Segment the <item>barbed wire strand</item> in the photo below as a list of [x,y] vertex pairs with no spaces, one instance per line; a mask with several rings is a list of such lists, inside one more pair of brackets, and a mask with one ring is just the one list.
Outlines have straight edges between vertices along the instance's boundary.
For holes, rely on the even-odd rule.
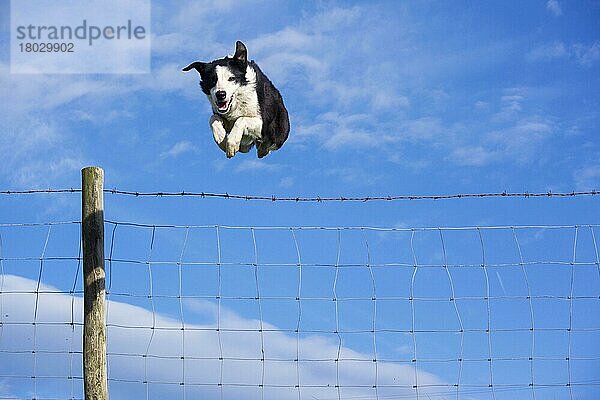
[[[399,195],[377,196],[316,196],[310,197],[302,196],[292,197],[288,196],[246,195],[223,193],[183,191],[135,191],[105,188],[103,193],[117,195],[139,197],[191,197],[248,200],[299,202],[357,202],[411,200],[440,200],[474,198],[505,197],[521,197],[526,198],[533,197],[561,197],[594,196],[600,194],[600,190],[561,192],[507,192],[467,193],[423,195]],[[15,190],[0,190],[0,195],[58,194],[63,193],[80,193],[82,189],[76,188],[66,189],[37,189]]]

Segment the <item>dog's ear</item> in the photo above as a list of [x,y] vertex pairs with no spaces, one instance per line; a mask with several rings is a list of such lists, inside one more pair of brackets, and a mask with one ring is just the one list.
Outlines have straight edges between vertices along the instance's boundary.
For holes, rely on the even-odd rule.
[[240,41],[236,41],[236,47],[234,57],[233,57],[236,61],[245,66],[247,63],[247,49],[245,45]]
[[205,70],[206,64],[207,63],[199,62],[194,62],[182,69],[182,71],[187,72],[191,70],[192,69],[196,69],[198,73],[203,74],[201,73]]

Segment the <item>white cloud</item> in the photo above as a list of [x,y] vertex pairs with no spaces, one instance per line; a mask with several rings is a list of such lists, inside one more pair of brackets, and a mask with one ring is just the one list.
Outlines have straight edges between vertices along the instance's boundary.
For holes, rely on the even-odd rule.
[[285,82],[292,79],[299,80],[297,79],[313,81],[312,77],[323,77],[326,73],[327,67],[324,61],[315,56],[307,54],[285,51],[281,51],[262,58],[260,64],[262,70],[267,73],[270,78],[275,82]]
[[60,106],[85,96],[104,94],[111,92],[112,86],[102,81],[84,78],[79,75],[26,75],[10,74],[8,65],[0,62],[0,91],[4,106],[4,111],[8,114],[25,114],[31,112],[49,112]]
[[344,148],[357,148],[361,149],[377,147],[381,146],[383,143],[378,141],[370,131],[355,129],[352,128],[338,127],[332,133],[326,141],[322,144],[326,149],[334,151]]
[[[297,51],[310,49],[313,44],[314,38],[311,34],[302,31],[298,28],[289,26],[275,33],[264,34],[255,39],[252,40],[247,43],[252,52],[259,53],[271,52],[277,49],[277,52],[284,51]],[[254,58],[249,53],[250,58]]]
[[292,177],[288,176],[281,179],[279,186],[282,188],[288,188],[293,187],[295,183],[295,179]]
[[589,67],[600,60],[600,42],[595,42],[586,44],[578,43],[567,45],[561,42],[555,42],[544,44],[534,49],[528,53],[527,58],[530,61],[551,61],[557,59],[563,58],[572,60],[585,67]]
[[[373,395],[373,389],[369,386],[375,382],[375,367],[372,354],[366,354],[338,344],[334,337],[315,335],[297,337],[282,332],[267,321],[263,321],[264,336],[261,344],[258,320],[245,318],[224,306],[220,306],[221,346],[226,359],[223,363],[224,399],[258,399],[262,373],[261,348],[268,359],[289,360],[264,363],[265,382],[271,384],[290,385],[290,390],[283,391],[265,390],[264,400],[281,400],[296,399],[298,394],[294,387],[300,377],[302,398],[336,398],[336,392],[333,387],[339,379],[340,385],[366,385],[364,388],[341,388],[343,398],[354,396],[368,397]],[[186,331],[182,331],[178,308],[169,316],[140,307],[116,301],[107,302],[108,330],[109,373],[109,379],[129,379],[135,381],[170,382],[174,385],[150,384],[150,389],[156,398],[173,398],[181,395],[182,387],[177,383],[185,381],[187,395],[192,398],[219,399],[219,392],[216,385],[220,380],[219,335],[216,331],[217,305],[207,300],[185,299],[184,307],[185,319],[203,320],[203,323],[185,322]],[[32,323],[36,297],[31,291],[36,289],[36,281],[12,275],[4,275],[2,300],[4,325],[1,345],[4,350],[33,350],[33,332],[36,331],[35,350],[63,351],[54,357],[44,357],[43,352],[37,354],[36,373],[40,375],[67,376],[69,372],[69,351],[81,351],[81,327],[72,331],[68,323],[72,320],[79,325],[82,320],[83,298],[54,293],[56,288],[43,284],[38,288],[46,294],[40,294],[36,321],[40,323],[36,328],[13,323]],[[413,385],[415,366],[381,361],[377,363],[379,385]],[[31,353],[13,358],[10,365],[0,365],[1,374],[32,374]],[[146,392],[143,383],[123,385],[111,381],[111,399],[131,398]],[[30,393],[29,387],[18,380],[4,379],[1,390],[18,398]],[[334,361],[294,363],[297,345],[300,350],[300,358],[315,360],[339,357],[361,360],[366,362],[340,362],[337,378]],[[417,369],[419,383],[424,386],[444,384],[437,376]],[[81,377],[81,355],[77,352],[73,358],[73,374]],[[415,390],[395,388],[395,395],[411,396]],[[37,387],[38,394],[49,390],[44,380],[38,380]],[[71,383],[65,379],[62,387],[52,389],[68,392]],[[422,396],[441,389],[423,387],[421,391]],[[235,387],[237,382],[256,386],[252,388]],[[184,377],[180,356],[186,356]],[[58,323],[54,326],[44,325],[43,322]],[[182,353],[184,334],[186,354]],[[29,292],[24,294],[11,294],[17,291]],[[151,330],[152,325],[162,329]],[[150,357],[142,358],[147,351]],[[138,327],[129,329],[117,327]],[[201,384],[213,384],[207,387]]]
[[586,167],[579,169],[574,172],[574,177],[575,185],[578,190],[589,190],[596,189],[596,190],[600,188],[600,165],[591,165]]
[[373,185],[383,178],[379,175],[375,174],[371,171],[362,168],[356,167],[340,167],[338,168],[330,168],[323,172],[325,175],[335,177],[342,180],[344,182],[353,184],[357,185],[366,186]]
[[170,6],[180,6],[180,8],[175,10],[171,9],[172,14],[174,15],[173,19],[169,22],[178,24],[184,27],[195,26],[202,25],[198,22],[209,18],[209,17],[230,12],[244,3],[252,3],[252,1],[246,1],[244,2],[232,0],[223,0],[218,2],[207,0],[201,0],[189,3],[183,3],[175,2],[175,4],[171,3]]
[[262,160],[256,159],[245,159],[238,164],[235,169],[236,172],[244,172],[267,171],[274,171],[278,170],[282,167],[277,164],[272,164]]
[[[221,18],[234,11],[239,4],[229,1],[216,3],[203,1],[182,5],[176,2],[154,5],[153,12],[161,20],[153,33],[153,52],[160,58],[154,63],[152,74],[136,76],[35,75],[29,76],[9,75],[7,65],[0,65],[0,87],[7,106],[7,115],[18,114],[24,116],[34,111],[50,123],[57,119],[54,114],[57,109],[69,107],[76,101],[93,104],[93,112],[89,108],[70,110],[73,118],[81,121],[106,122],[116,118],[133,116],[135,105],[123,115],[114,114],[114,101],[149,90],[159,92],[176,92],[198,102],[199,107],[207,107],[197,84],[198,77],[180,72],[182,65],[192,59],[181,60],[181,64],[172,61],[188,53],[200,51],[206,58],[223,56],[227,50],[232,51],[232,44],[223,45],[215,36],[219,30],[215,25]],[[379,81],[381,74],[394,71],[394,67],[382,62],[357,76],[350,70],[342,77],[339,69],[333,68],[336,64],[364,58],[374,51],[371,46],[360,45],[360,41],[376,41],[371,34],[372,30],[360,29],[376,18],[370,13],[382,11],[351,7],[330,9],[305,17],[301,22],[270,33],[260,34],[256,39],[247,41],[251,58],[256,54],[262,69],[281,87],[278,82],[303,85],[300,95],[304,95],[312,103],[333,110],[348,108],[359,101],[366,113],[370,110],[395,112],[409,106],[409,99],[398,92],[390,82],[382,86]],[[359,124],[354,123],[345,127],[335,129],[332,135],[323,135],[321,145],[333,150],[349,147],[377,146],[389,140],[389,134],[374,140],[374,124],[362,129],[355,129]],[[163,152],[162,157],[174,156],[182,147]],[[69,140],[62,120],[63,129],[58,133],[62,141]],[[340,32],[347,34],[348,40],[340,44],[338,39]],[[259,165],[241,165],[238,170],[256,169]],[[202,24],[197,22],[209,14],[216,17]],[[301,127],[294,126],[294,133],[303,131]],[[332,122],[327,122],[327,128],[332,127]],[[384,72],[377,68],[387,68]],[[352,76],[352,84],[347,83]]]
[[510,88],[504,90],[504,94],[500,98],[500,105],[501,109],[492,116],[492,121],[497,122],[502,122],[511,121],[520,114],[523,108],[522,104],[525,97],[525,90],[521,88]]
[[168,150],[161,153],[161,158],[178,157],[178,156],[187,152],[192,152],[196,150],[196,148],[190,141],[184,140],[176,143]]
[[579,44],[575,44],[573,47],[573,51],[575,56],[577,60],[581,65],[589,67],[600,59],[600,42],[595,42],[589,45]]
[[550,60],[569,56],[569,52],[567,48],[564,43],[558,41],[550,43],[544,44],[532,50],[528,55],[528,59],[532,61],[544,60]]
[[407,108],[410,104],[408,97],[400,95],[395,94],[382,89],[376,91],[372,97],[371,103],[371,107],[377,111],[396,110],[402,108]]
[[445,134],[445,130],[442,126],[441,122],[436,118],[432,117],[424,117],[405,121],[401,129],[401,139],[413,142],[436,141],[441,139],[441,136]]
[[534,115],[516,120],[513,124],[507,127],[490,132],[484,136],[484,143],[487,148],[495,150],[489,152],[489,160],[493,160],[492,153],[504,160],[512,160],[521,163],[528,163],[533,159],[542,155],[541,146],[546,143],[549,138],[556,130],[554,121],[548,118]]
[[489,103],[485,101],[479,100],[474,103],[474,106],[476,109],[485,111],[489,109]]
[[[521,88],[508,89],[502,94],[499,107],[492,99],[481,99],[475,105],[476,109],[489,111],[491,118],[485,121],[450,122],[435,112],[440,109],[422,107],[423,96],[435,104],[456,98],[442,89],[428,91],[417,78],[451,75],[469,65],[498,62],[498,57],[513,53],[515,42],[485,44],[480,49],[440,53],[433,63],[431,55],[419,48],[414,32],[417,27],[409,21],[385,22],[385,9],[374,7],[338,7],[307,15],[288,26],[267,27],[246,42],[250,54],[282,91],[294,120],[289,144],[334,152],[349,150],[387,153],[385,157],[405,160],[414,156],[409,165],[426,165],[432,154],[402,153],[408,147],[428,146],[431,152],[440,151],[438,159],[449,160],[459,165],[484,165],[501,160],[518,149],[508,144],[512,141],[532,148],[528,143],[542,144],[550,132],[541,126],[552,122],[534,113],[527,114],[527,91]],[[94,104],[87,110],[74,110],[72,117],[89,122],[102,115],[110,119],[134,117],[136,102],[123,114],[115,113],[112,101],[131,95],[144,96],[146,91],[177,93],[191,99],[208,117],[209,107],[198,87],[196,74],[185,74],[180,71],[182,65],[197,58],[206,60],[233,52],[233,43],[225,43],[218,37],[219,25],[237,10],[233,1],[181,3],[175,1],[152,5],[157,27],[153,33],[154,71],[147,76],[36,76],[20,77],[0,71],[0,89],[9,114],[15,112],[23,116],[42,109],[41,118],[50,128],[58,126],[52,116],[54,110],[74,104]],[[600,44],[569,44],[554,42],[533,49],[526,57],[530,62],[567,58],[584,65],[593,65],[600,57]],[[80,147],[75,153],[67,148],[73,143],[67,127],[55,129],[51,164],[72,166],[85,157]],[[30,161],[33,166],[5,167],[2,174],[13,175],[13,181],[24,181],[41,168]],[[185,142],[161,144],[162,157],[173,157],[194,149],[193,144]],[[254,161],[235,164],[234,171],[274,171],[281,166]],[[420,99],[408,96],[410,86],[417,86]],[[40,139],[38,150],[40,160],[47,158]],[[31,130],[24,120],[11,117],[14,123],[21,122],[24,130]],[[548,1],[547,7],[561,10],[558,1]],[[294,101],[287,101],[286,92],[295,94]],[[231,164],[224,161],[215,164],[219,169]],[[252,6],[253,1],[245,1],[243,6]],[[380,19],[384,21],[382,27],[375,24]],[[394,38],[392,45],[385,40]]]
[[459,165],[468,166],[482,166],[488,164],[493,161],[495,156],[493,152],[480,145],[476,145],[472,146],[468,145],[469,146],[460,147],[453,150],[450,156],[450,159]]
[[328,112],[319,115],[314,122],[307,124],[300,123],[295,127],[294,136],[290,138],[291,143],[308,146],[313,145],[331,151],[351,149],[359,150],[370,149],[382,149],[399,140],[397,132],[389,130],[386,126],[381,125],[375,116],[366,113],[348,114],[340,114],[336,112]]
[[[247,43],[250,54],[254,54],[264,72],[276,83],[292,87],[301,86],[299,94],[323,109],[331,109],[339,112],[359,106],[366,112],[396,112],[400,109],[408,107],[410,103],[408,98],[399,88],[402,82],[392,55],[386,56],[378,46],[382,38],[389,38],[389,29],[399,29],[397,24],[387,26],[388,30],[377,28],[385,18],[379,18],[384,11],[376,6],[367,8],[355,6],[348,8],[338,7],[305,17],[301,22],[283,28],[278,31],[260,35]],[[376,58],[378,63],[368,62]],[[338,40],[340,36],[344,37],[343,41]],[[385,76],[385,84],[381,81]]]
[[323,32],[332,31],[345,26],[351,26],[364,15],[364,9],[357,6],[349,8],[332,8],[315,15],[310,22],[314,31],[319,32]]
[[[151,54],[150,41],[147,36],[140,40],[96,40],[93,45],[86,40],[78,39],[76,34],[69,41],[74,42],[74,51],[69,53],[50,53],[33,55],[15,51],[11,54],[12,71],[23,73],[37,72],[45,75],[51,73],[55,74],[76,73],[80,74],[93,73],[144,73],[149,71]],[[114,0],[90,0],[73,3],[66,3],[49,0],[24,0],[12,3],[11,11],[11,22],[12,26],[63,26],[80,27],[84,19],[90,26],[103,27],[108,26],[115,27],[131,21],[136,25],[144,26],[146,33],[150,28],[150,14],[151,2],[147,0],[130,0],[125,3]],[[46,35],[42,34],[40,38],[43,42]]]
[[78,121],[87,121],[91,122],[95,124],[109,124],[117,120],[124,119],[133,119],[136,115],[132,112],[127,110],[121,109],[115,109],[111,110],[107,113],[95,113],[89,110],[76,109],[71,112],[71,119]]
[[76,140],[66,131],[57,127],[53,122],[45,122],[33,117],[4,116],[0,111],[0,117],[2,121],[3,132],[0,136],[0,156],[3,160],[0,166],[0,176],[5,177],[8,183],[22,187],[46,188],[52,186],[54,182],[72,182],[78,180],[77,174],[82,165],[84,160]]
[[546,4],[546,8],[556,16],[561,16],[563,13],[561,6],[558,1],[559,0],[548,0]]
[[[511,160],[523,164],[531,162],[540,146],[545,145],[557,130],[554,118],[528,113],[528,99],[533,95],[530,88],[507,88],[499,95],[498,111],[490,113],[489,119],[482,121],[448,124],[436,117],[428,116],[400,121],[396,124],[381,124],[373,114],[342,114],[330,112],[319,115],[312,124],[298,124],[291,142],[295,145],[307,146],[316,145],[328,151],[338,151],[344,149],[365,150],[379,152],[390,161],[417,167],[429,166],[420,155],[416,158],[412,146],[425,146],[432,157],[439,152],[439,157],[460,166],[484,166],[496,162]],[[334,172],[347,182],[357,182],[367,177],[350,168],[338,168]],[[493,112],[492,104],[485,102],[479,106]]]
[[[204,100],[197,85],[190,84],[189,77],[184,75],[176,64],[167,64],[157,67],[152,75],[144,76],[113,75],[107,76],[65,75],[26,75],[10,74],[8,65],[0,62],[0,98],[4,105],[0,112],[0,125],[2,129],[0,153],[4,160],[0,170],[0,178],[11,184],[37,187],[41,185],[47,187],[54,186],[63,182],[78,182],[75,173],[91,157],[84,151],[86,142],[76,135],[70,128],[70,122],[91,122],[95,124],[105,124],[123,118],[132,119],[135,115],[133,109],[117,109],[114,104],[127,96],[148,90],[161,91],[178,91],[189,98],[197,99],[198,103]],[[57,166],[66,167],[62,171]]]

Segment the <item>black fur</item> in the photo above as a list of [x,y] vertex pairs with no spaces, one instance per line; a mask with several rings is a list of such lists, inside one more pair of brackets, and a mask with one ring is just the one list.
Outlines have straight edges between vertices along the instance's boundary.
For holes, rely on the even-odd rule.
[[269,79],[264,74],[255,62],[251,60],[250,64],[256,72],[257,77],[256,88],[261,116],[263,123],[261,133],[263,140],[268,140],[276,146],[275,149],[279,149],[287,139],[289,134],[290,128],[288,113],[284,105],[282,96]]
[[183,69],[186,72],[192,69],[196,69],[199,73],[201,78],[200,85],[202,90],[206,95],[210,95],[210,89],[216,85],[217,79],[215,68],[218,66],[223,66],[228,67],[233,73],[237,82],[242,85],[244,85],[248,83],[245,78],[245,65],[238,62],[234,59],[229,57],[225,57],[208,63],[196,62]]
[[[245,72],[248,65],[253,68],[256,73],[256,90],[259,107],[260,116],[262,120],[261,142],[257,143],[258,157],[264,157],[270,149],[275,150],[279,149],[288,138],[290,129],[289,116],[280,93],[253,60],[248,62],[246,46],[241,42],[236,41],[236,51],[234,57],[226,57],[206,63],[202,62],[195,62],[185,67],[183,71],[195,69],[199,72],[201,78],[200,85],[202,90],[206,95],[210,95],[210,90],[217,84],[216,66],[225,66],[232,72],[236,81],[241,85],[246,85],[250,82],[246,81]],[[235,121],[228,121],[231,127]]]

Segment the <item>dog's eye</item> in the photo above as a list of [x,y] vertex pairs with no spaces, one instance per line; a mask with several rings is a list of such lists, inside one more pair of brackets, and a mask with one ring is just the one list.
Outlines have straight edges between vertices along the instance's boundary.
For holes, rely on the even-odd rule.
[[235,77],[230,77],[229,76],[228,81],[232,82],[235,81]]

